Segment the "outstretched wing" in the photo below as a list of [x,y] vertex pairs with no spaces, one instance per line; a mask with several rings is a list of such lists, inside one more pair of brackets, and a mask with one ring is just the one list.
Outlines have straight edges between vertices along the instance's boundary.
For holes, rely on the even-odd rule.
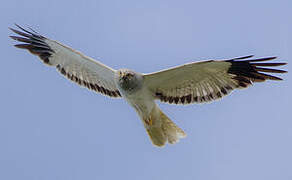
[[214,60],[204,61],[187,64],[177,67],[172,68],[149,74],[145,74],[144,77],[145,85],[148,87],[155,97],[163,102],[179,104],[201,103],[218,99],[229,93],[233,90],[239,88],[246,88],[254,82],[262,82],[266,80],[282,80],[281,78],[263,73],[261,72],[276,73],[285,73],[286,71],[276,69],[262,68],[264,67],[279,66],[287,64],[285,63],[262,63],[262,61],[267,61],[275,59],[277,57],[271,57],[256,59],[248,59],[253,56],[246,56],[244,57],[236,58],[228,60],[219,60],[221,61]]
[[44,63],[51,66],[55,66],[64,76],[82,86],[94,91],[99,92],[105,95],[112,97],[121,97],[120,93],[116,87],[114,80],[114,76],[115,70],[96,61],[91,58],[84,55],[79,52],[72,49],[56,41],[51,40],[45,37],[40,35],[33,30],[29,31],[24,29],[20,26],[16,25],[21,31],[10,28],[12,31],[21,36],[9,36],[13,39],[24,43],[22,44],[18,44],[14,46],[18,48],[26,49],[33,54],[38,56]]

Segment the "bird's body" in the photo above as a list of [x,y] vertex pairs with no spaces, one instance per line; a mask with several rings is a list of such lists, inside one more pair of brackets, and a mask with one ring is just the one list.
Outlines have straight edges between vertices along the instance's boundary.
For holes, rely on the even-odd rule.
[[281,80],[281,78],[261,72],[276,73],[282,73],[287,72],[282,70],[267,68],[262,67],[269,67],[285,65],[287,63],[265,63],[277,57],[271,57],[255,59],[249,59],[253,56],[248,56],[226,60],[212,60],[195,62],[172,68],[148,74],[144,74],[125,69],[115,70],[75,50],[56,41],[51,40],[34,32],[28,31],[17,25],[23,31],[19,31],[11,28],[11,30],[22,37],[14,36],[9,36],[13,39],[25,43],[15,45],[16,47],[29,50],[33,54],[37,55],[46,64],[50,66],[55,66],[59,72],[72,81],[93,91],[98,92],[110,97],[119,98],[123,98],[134,108],[141,119],[154,145],[163,146],[167,142],[173,144],[179,141],[179,139],[187,135],[163,113],[155,102],[157,100],[171,104],[185,104],[209,102],[223,97],[235,89],[245,88],[255,82],[262,82],[266,80]]
[[150,90],[144,87],[143,84],[144,82],[143,75],[130,70],[124,69],[120,70],[118,70],[115,75],[115,81],[118,88],[122,96],[130,105],[134,107],[134,108],[142,119],[150,113],[153,108],[155,104],[153,95],[148,91]]
[[160,110],[158,106],[155,102],[155,97],[147,87],[143,85],[144,83],[144,78],[142,74],[126,69],[120,69],[115,74],[115,81],[118,88],[121,93],[122,97],[134,108],[142,121],[144,126],[150,137],[153,143],[158,146],[163,146],[165,143],[167,141],[173,144],[177,142],[181,138],[186,136],[184,132],[179,128]]

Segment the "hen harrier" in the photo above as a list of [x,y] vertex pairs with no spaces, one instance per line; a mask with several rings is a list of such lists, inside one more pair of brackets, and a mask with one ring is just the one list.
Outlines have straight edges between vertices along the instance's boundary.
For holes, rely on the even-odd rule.
[[144,74],[125,69],[115,70],[103,64],[88,57],[73,49],[58,42],[45,37],[32,30],[28,31],[21,27],[16,25],[20,30],[9,28],[15,33],[21,36],[9,36],[13,39],[24,43],[15,45],[18,48],[26,49],[33,54],[38,56],[47,65],[56,67],[59,72],[69,79],[76,83],[93,91],[101,93],[110,97],[119,98],[124,98],[136,111],[140,117],[153,144],[157,146],[164,146],[166,142],[173,144],[186,136],[184,132],[164,114],[155,102],[157,99],[163,102],[173,104],[180,104],[203,103],[219,99],[228,94],[235,89],[245,88],[255,82],[262,82],[266,80],[282,80],[281,78],[267,74],[261,72],[274,73],[285,73],[286,71],[276,69],[264,68],[263,67],[281,66],[287,63],[272,63],[266,62],[274,59],[277,57],[270,57],[255,59],[250,59],[254,56],[248,56],[224,60],[212,60],[195,62],[149,74]]

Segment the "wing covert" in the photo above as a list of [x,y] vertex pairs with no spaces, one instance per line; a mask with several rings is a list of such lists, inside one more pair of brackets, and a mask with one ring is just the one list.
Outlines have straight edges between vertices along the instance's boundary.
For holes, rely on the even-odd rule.
[[44,63],[51,66],[55,66],[59,72],[69,79],[79,84],[80,85],[96,92],[99,92],[105,95],[112,97],[121,97],[120,93],[116,87],[114,80],[114,76],[115,70],[91,58],[84,55],[79,52],[68,47],[56,41],[51,40],[43,36],[32,30],[30,31],[24,29],[20,26],[16,25],[21,31],[10,28],[12,31],[21,36],[9,36],[13,39],[24,43],[22,44],[16,44],[15,47],[19,48],[26,49],[33,54],[38,56]]

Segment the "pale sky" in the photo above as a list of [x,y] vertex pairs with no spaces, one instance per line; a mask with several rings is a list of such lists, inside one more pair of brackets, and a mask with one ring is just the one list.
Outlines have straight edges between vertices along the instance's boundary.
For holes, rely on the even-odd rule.
[[51,1],[30,0],[24,1],[2,0],[0,10],[1,69],[0,74],[2,78],[0,100],[0,179],[7,180],[109,180],[113,179],[156,180],[288,180],[292,180],[292,118],[291,105],[292,77],[291,73],[280,75],[284,80],[280,82],[267,81],[244,90],[234,91],[231,95],[213,103],[200,105],[177,106],[158,103],[162,110],[186,132],[188,136],[175,145],[168,145],[163,148],[157,148],[152,145],[136,112],[123,100],[112,99],[92,92],[68,81],[53,69],[46,66],[34,56],[25,51],[12,47],[16,43],[7,36],[14,34],[7,27],[14,27],[13,23],[32,28],[47,37],[61,42],[116,69],[129,68],[139,72],[151,72],[189,62],[213,59],[224,59],[253,54],[257,57],[278,56],[278,62],[286,62],[290,63],[281,69],[289,70],[291,59],[292,0],[273,0],[269,1],[257,0],[233,1],[229,0],[213,1],[173,1],[151,0],[143,1],[125,0]]

